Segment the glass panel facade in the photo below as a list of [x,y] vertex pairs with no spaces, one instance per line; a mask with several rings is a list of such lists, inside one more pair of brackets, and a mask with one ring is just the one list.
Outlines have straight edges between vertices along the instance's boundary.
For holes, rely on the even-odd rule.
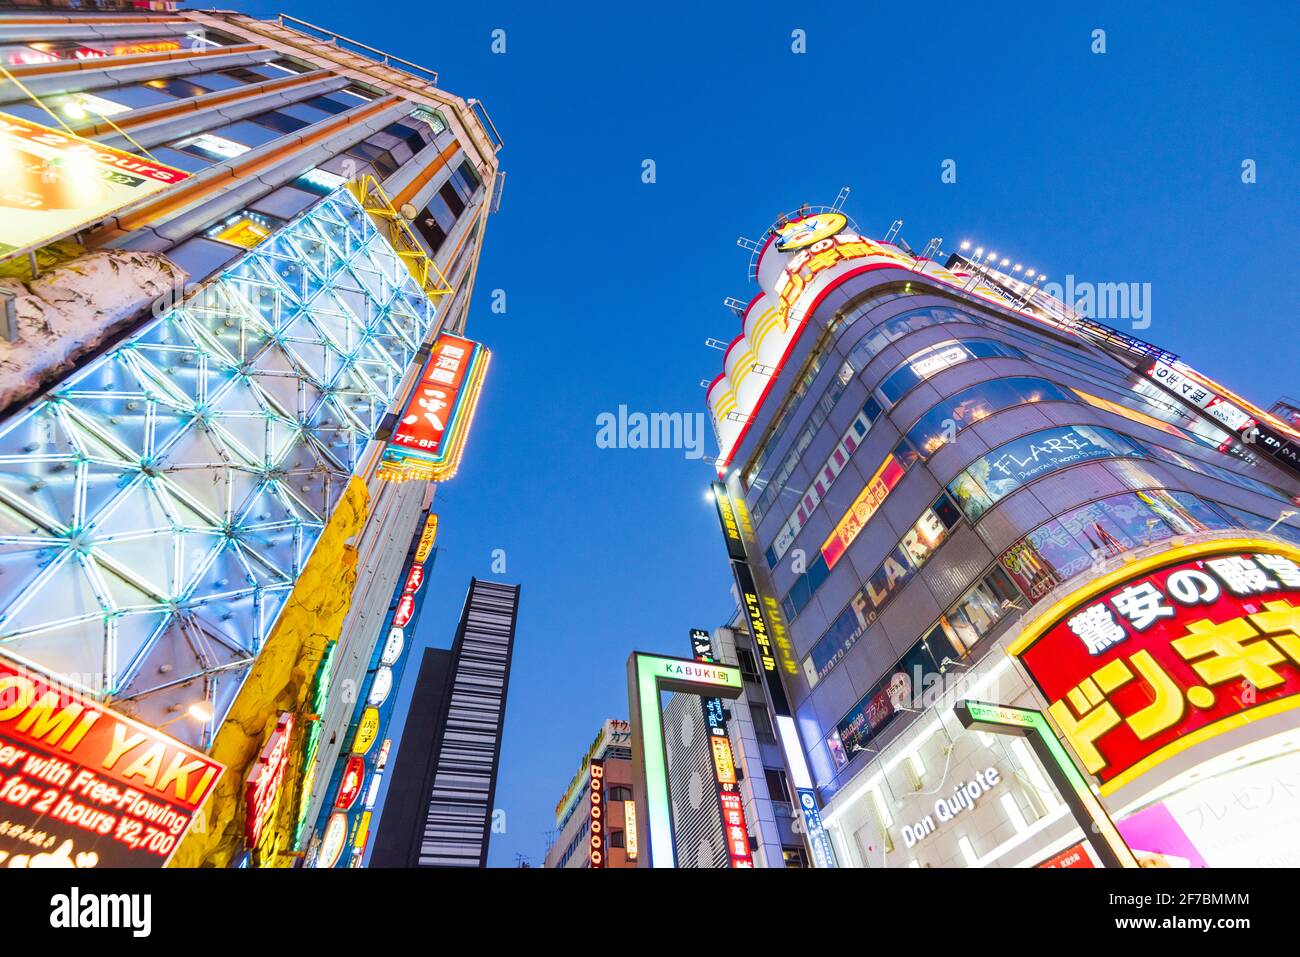
[[1192,494],[1173,490],[1146,490],[1113,496],[1078,507],[1036,528],[1001,554],[1000,562],[1029,600],[1038,601],[1060,584],[1114,555],[1181,534],[1232,527],[1234,523]]
[[976,461],[948,484],[948,491],[957,501],[970,521],[974,522],[991,506],[1026,483],[1056,470],[1095,459],[1119,457],[1145,457],[1145,450],[1137,442],[1122,434],[1106,428],[1079,425],[1058,427],[1039,431],[1008,442]]
[[[72,675],[92,692],[136,703],[185,681],[199,680],[210,689],[214,727],[219,725],[422,343],[436,322],[435,308],[352,195],[341,189],[230,265],[192,297],[156,318],[4,423],[0,435],[0,638],[12,652],[55,674]],[[172,728],[177,735],[203,735],[192,721]]]
[[877,619],[886,605],[910,581],[948,536],[949,531],[960,521],[960,513],[946,496],[942,496],[920,518],[864,583],[814,646],[802,663],[805,676],[811,688],[832,670]]
[[968,591],[858,702],[838,723],[827,745],[838,767],[846,763],[858,752],[866,750],[866,743],[881,733],[901,714],[919,710],[913,698],[941,680],[948,667],[965,659],[977,642],[987,636],[1008,613],[1002,601],[1012,601],[1018,595],[1004,572],[996,568]]
[[922,416],[907,434],[907,438],[921,456],[927,458],[955,438],[958,432],[997,411],[1022,404],[1043,401],[1077,402],[1076,396],[1071,392],[1044,379],[1033,377],[1010,377],[990,380],[961,391],[935,406]]
[[894,404],[919,383],[945,369],[974,359],[1002,357],[1024,358],[1024,353],[1015,347],[990,340],[973,339],[969,340],[951,340],[928,347],[913,354],[900,366],[888,375],[880,384],[879,391],[887,403]]

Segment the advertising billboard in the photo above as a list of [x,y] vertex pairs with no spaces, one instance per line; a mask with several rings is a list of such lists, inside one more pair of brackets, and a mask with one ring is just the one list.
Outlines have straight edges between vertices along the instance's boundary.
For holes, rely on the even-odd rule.
[[8,256],[39,247],[95,222],[137,201],[156,194],[188,177],[188,173],[5,113],[0,114],[0,221],[0,256]]
[[1229,539],[1178,547],[1134,563],[1094,581],[1053,605],[1009,647],[1050,703],[1048,712],[1087,772],[1099,778],[1102,795],[1109,794],[1186,749],[1258,719],[1300,706],[1300,549],[1261,540]]
[[130,719],[0,656],[0,867],[160,867],[166,864],[225,769],[223,765],[157,730]]
[[443,332],[433,344],[429,359],[403,413],[397,423],[384,456],[389,476],[396,472],[434,481],[448,480],[455,474],[462,456],[490,357],[490,351],[480,343]]
[[841,518],[830,535],[821,547],[821,553],[825,560],[828,568],[833,568],[906,472],[904,465],[891,454],[866,484],[853,504]]

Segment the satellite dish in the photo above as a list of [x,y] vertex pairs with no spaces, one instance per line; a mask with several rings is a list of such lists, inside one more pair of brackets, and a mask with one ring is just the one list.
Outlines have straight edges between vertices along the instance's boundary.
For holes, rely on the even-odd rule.
[[404,203],[400,209],[400,214],[409,221],[413,221],[418,214],[417,210],[411,203]]

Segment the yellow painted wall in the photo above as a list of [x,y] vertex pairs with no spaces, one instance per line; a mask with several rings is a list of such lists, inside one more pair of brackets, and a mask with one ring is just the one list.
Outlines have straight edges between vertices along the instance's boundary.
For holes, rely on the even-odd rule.
[[[288,851],[296,822],[301,778],[301,743],[311,685],[326,646],[339,637],[357,577],[357,551],[346,542],[362,529],[369,506],[366,485],[354,476],[329,521],[272,632],[215,739],[211,754],[228,768],[171,861],[170,867],[225,867],[244,850],[244,779],[283,711],[300,715],[276,818],[267,824],[263,847],[270,841]],[[263,866],[291,866],[293,858],[283,853],[263,862]]]

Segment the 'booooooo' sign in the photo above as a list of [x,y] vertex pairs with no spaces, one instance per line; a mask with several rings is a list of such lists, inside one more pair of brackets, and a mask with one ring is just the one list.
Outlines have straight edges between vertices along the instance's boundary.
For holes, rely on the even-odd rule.
[[1260,540],[1230,539],[1180,547],[1131,564],[1088,585],[1059,602],[1038,619],[1007,650],[1021,661],[1050,704],[1048,712],[1088,772],[1099,778],[1103,795],[1114,792],[1178,753],[1254,720],[1300,707],[1300,549]]

